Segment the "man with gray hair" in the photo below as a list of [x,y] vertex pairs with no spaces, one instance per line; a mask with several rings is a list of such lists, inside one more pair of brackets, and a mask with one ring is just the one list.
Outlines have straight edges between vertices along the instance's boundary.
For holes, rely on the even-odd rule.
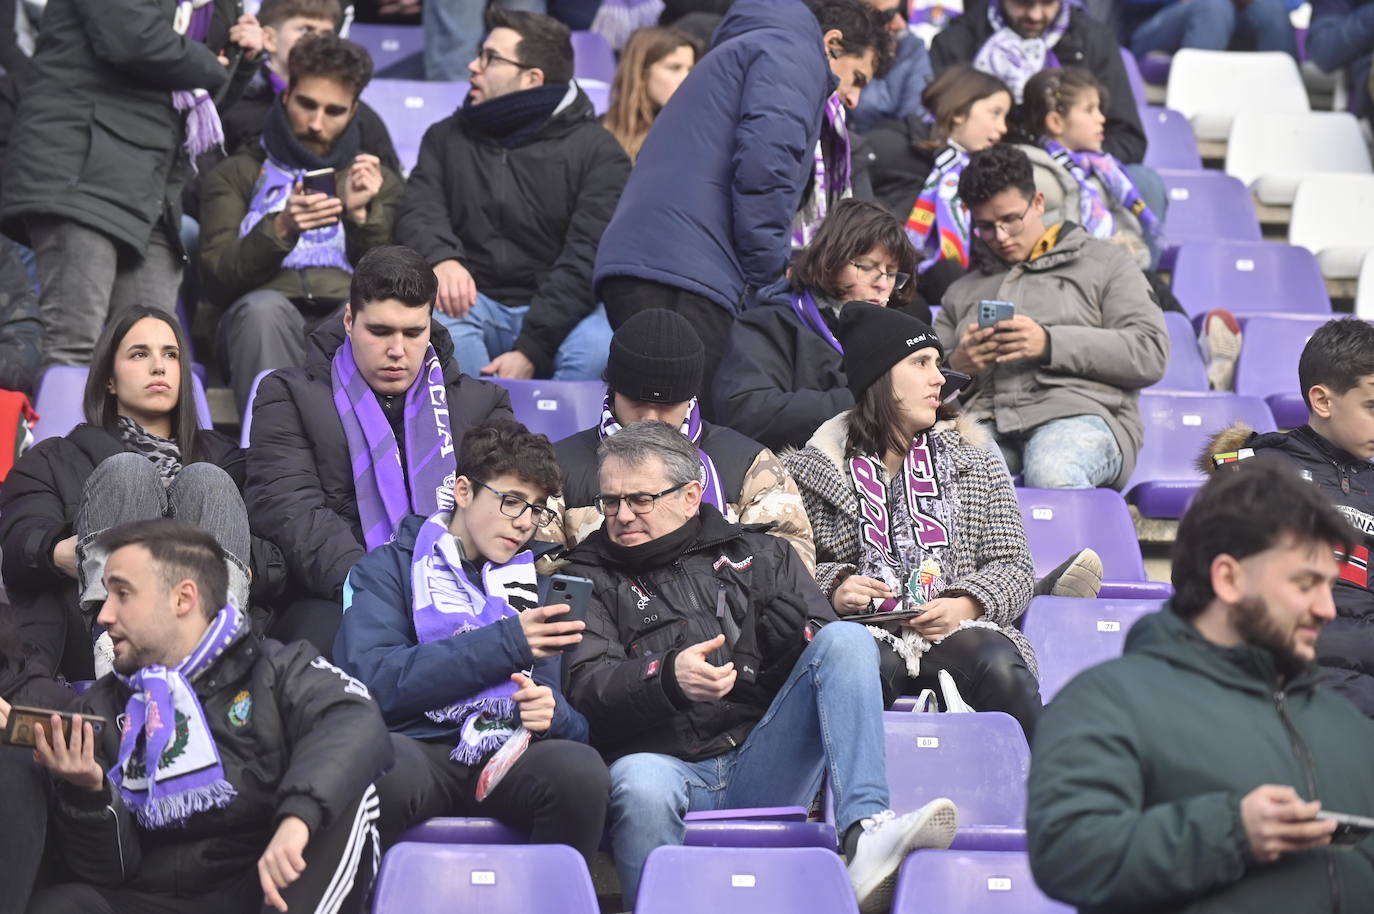
[[592,741],[611,765],[610,832],[626,907],[633,906],[643,864],[653,848],[683,841],[687,811],[811,804],[826,773],[836,788],[835,809],[855,890],[863,912],[885,910],[898,866],[910,849],[949,846],[957,824],[957,810],[943,798],[903,817],[891,812],[885,774],[881,689],[873,640],[860,625],[839,621],[792,546],[758,526],[730,524],[702,496],[699,454],[679,431],[660,421],[632,424],[600,442],[597,507],[606,521],[569,554],[571,571],[594,582],[583,639],[568,656],[568,699],[590,721]]

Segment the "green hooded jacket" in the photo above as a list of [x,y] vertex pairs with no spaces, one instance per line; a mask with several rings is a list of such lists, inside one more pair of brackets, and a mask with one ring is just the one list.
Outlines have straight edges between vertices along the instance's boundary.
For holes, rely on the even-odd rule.
[[1355,847],[1330,847],[1288,854],[1269,865],[1252,858],[1239,810],[1242,797],[1264,784],[1290,785],[1305,799],[1317,798],[1331,811],[1374,817],[1374,724],[1345,699],[1319,686],[1315,666],[1282,685],[1273,654],[1257,646],[1219,647],[1167,607],[1140,620],[1128,634],[1124,656],[1083,672],[1057,694],[1038,726],[1032,759],[1027,820],[1030,861],[1037,884],[1050,896],[1078,906],[1081,912],[1233,912],[1237,914],[1305,914],[1374,911],[1374,836]]

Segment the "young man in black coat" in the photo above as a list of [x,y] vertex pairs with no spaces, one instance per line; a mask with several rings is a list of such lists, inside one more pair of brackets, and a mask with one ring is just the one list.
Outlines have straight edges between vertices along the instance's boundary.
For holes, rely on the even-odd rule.
[[[414,251],[400,247],[378,247],[361,259],[355,272],[343,322],[326,322],[311,336],[306,367],[278,370],[263,379],[254,402],[245,499],[253,532],[279,545],[291,579],[290,600],[278,610],[269,633],[283,641],[306,638],[328,657],[340,623],[344,583],[350,569],[368,550],[388,540],[406,513],[434,514],[456,478],[455,450],[469,427],[491,416],[512,417],[509,396],[503,389],[460,373],[447,332],[431,322],[437,283],[431,267]],[[371,443],[387,451],[376,464],[360,455]],[[354,468],[360,461],[369,463],[359,483]]]

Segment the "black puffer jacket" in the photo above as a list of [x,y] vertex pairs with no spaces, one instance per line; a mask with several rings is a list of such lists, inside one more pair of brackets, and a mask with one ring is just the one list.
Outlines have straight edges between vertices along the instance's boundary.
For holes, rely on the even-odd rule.
[[[51,560],[55,543],[75,534],[75,525],[86,481],[102,461],[127,449],[117,436],[101,427],[82,423],[65,437],[46,439],[22,455],[0,488],[0,554],[3,558],[3,578],[22,638],[32,646],[43,664],[72,681],[94,679],[89,619],[83,619],[77,597],[77,582],[60,571]],[[222,468],[242,491],[245,479],[244,452],[228,437],[209,429],[198,432],[193,462],[211,463]],[[272,545],[255,537],[252,544],[253,598],[267,599],[282,586],[284,575],[280,556]]]
[[570,331],[596,307],[591,273],[598,245],[628,178],[631,163],[616,139],[600,125],[590,101],[580,89],[569,87],[576,94],[531,137],[509,148],[467,127],[461,110],[427,129],[396,218],[395,241],[416,249],[432,264],[455,258],[471,273],[480,292],[505,305],[531,307],[513,347],[532,361],[539,377],[549,377],[557,350]]
[[[107,778],[103,792],[87,792],[63,783],[54,819],[61,855],[76,880],[100,886],[188,898],[222,890],[251,873],[283,816],[302,818],[314,836],[329,826],[392,764],[392,750],[379,711],[362,685],[323,660],[308,643],[258,642],[246,631],[193,683],[227,778],[238,794],[227,807],[190,816],[183,828],[148,830],[140,827]],[[111,673],[96,683],[82,699],[79,709],[115,722],[124,714],[131,690]],[[96,759],[107,771],[119,757],[119,726],[105,726],[96,746]]]
[[[699,532],[674,562],[631,574],[612,559],[604,526],[569,553],[569,573],[593,579],[594,589],[583,639],[567,657],[569,701],[589,720],[593,743],[609,761],[632,752],[660,752],[688,760],[712,758],[741,745],[767,709],[805,647],[811,631],[836,616],[793,548],[761,527],[728,524],[712,506],[701,505]],[[682,693],[672,672],[677,651],[725,632],[727,645],[707,657],[714,665],[734,661],[740,678],[725,700],[690,703]],[[729,613],[725,627],[716,612]]]
[[[348,446],[334,402],[331,377],[332,358],[346,337],[341,319],[326,322],[309,339],[306,367],[279,370],[262,379],[254,404],[245,496],[252,532],[274,542],[282,551],[291,580],[289,597],[310,596],[341,601],[343,583],[351,567],[365,552]],[[467,429],[490,417],[513,418],[509,396],[502,387],[461,374],[454,359],[452,341],[440,324],[433,323],[430,339],[442,364],[454,446],[457,450]]]

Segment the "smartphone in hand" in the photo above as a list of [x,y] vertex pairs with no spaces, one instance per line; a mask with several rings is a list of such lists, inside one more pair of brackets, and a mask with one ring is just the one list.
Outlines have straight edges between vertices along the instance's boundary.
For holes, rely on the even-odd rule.
[[1011,319],[1015,314],[1015,305],[1009,302],[994,300],[979,300],[978,305],[978,326],[983,329],[995,326],[998,322]]
[[[12,706],[4,733],[5,742],[10,745],[34,748],[36,744],[35,724],[41,724],[46,734],[51,728],[51,718],[56,714],[61,721],[63,741],[69,741],[74,717],[73,713],[29,707]],[[92,724],[93,732],[97,734],[101,732],[107,721],[102,717],[82,714],[82,720]],[[51,733],[47,736],[51,742]]]
[[[556,574],[547,579],[547,586],[542,588],[540,605],[552,605],[565,604],[569,606],[568,612],[549,618],[549,622],[585,621],[587,611],[592,595],[592,580],[585,578],[560,574]],[[561,649],[566,652],[577,645],[566,645]]]
[[335,169],[330,168],[324,168],[306,172],[301,179],[305,193],[322,193],[332,197],[337,197],[337,186]]

